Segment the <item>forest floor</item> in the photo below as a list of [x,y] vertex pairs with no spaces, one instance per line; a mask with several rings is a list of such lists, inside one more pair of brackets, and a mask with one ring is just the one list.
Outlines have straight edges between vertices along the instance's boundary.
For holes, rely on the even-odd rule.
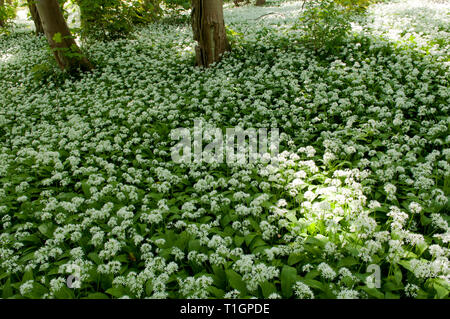
[[[190,25],[167,20],[138,29],[129,39],[91,43],[85,49],[97,69],[73,79],[54,71],[45,38],[35,37],[23,13],[9,34],[0,35],[0,297],[5,298],[293,298],[448,298],[450,288],[449,251],[450,172],[449,123],[449,1],[398,1],[372,5],[341,48],[327,54],[315,53],[302,44],[302,33],[292,29],[301,11],[301,1],[283,1],[278,5],[256,8],[252,6],[224,9],[233,49],[222,62],[207,70],[194,67],[194,45]],[[262,160],[251,163],[175,163],[172,154],[176,129],[204,132],[204,146],[219,135],[216,129],[237,128],[279,130],[279,153],[269,164]],[[380,285],[370,282],[373,267],[380,269]],[[69,288],[66,284],[69,274],[76,276],[76,286]]]

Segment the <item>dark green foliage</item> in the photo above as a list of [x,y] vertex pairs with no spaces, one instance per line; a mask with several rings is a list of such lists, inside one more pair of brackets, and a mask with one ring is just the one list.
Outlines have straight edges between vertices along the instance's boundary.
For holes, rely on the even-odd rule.
[[3,6],[0,6],[0,26],[8,24],[8,23],[16,17],[16,11],[18,4],[18,0],[13,0],[15,1],[10,1],[10,3],[5,2]]
[[124,1],[118,0],[73,0],[80,7],[81,31],[83,38],[107,39],[116,39],[125,37],[131,32],[136,24],[147,23],[151,22],[161,16],[162,10],[160,6],[162,0],[128,0]]
[[343,41],[351,30],[351,23],[352,12],[334,1],[330,0],[325,0],[321,1],[306,1],[304,13],[300,16],[299,23],[294,27],[301,30],[304,32],[303,40],[315,50],[324,49],[332,49],[342,44]]
[[128,8],[123,1],[115,0],[74,0],[79,5],[81,16],[80,15],[82,33],[83,37],[109,39],[119,38],[128,35],[132,30],[132,22],[128,12]]

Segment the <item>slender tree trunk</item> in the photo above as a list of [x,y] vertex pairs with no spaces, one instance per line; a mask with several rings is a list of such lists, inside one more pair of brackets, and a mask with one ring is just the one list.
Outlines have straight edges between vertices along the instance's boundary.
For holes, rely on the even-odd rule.
[[44,30],[42,24],[39,14],[37,10],[36,4],[36,0],[27,0],[29,10],[35,25],[36,35],[40,35],[44,34]]
[[[5,22],[3,17],[0,14],[0,27],[4,27],[5,26]],[[3,9],[4,9],[5,5],[4,7],[4,0],[0,0],[0,8]]]
[[212,63],[220,61],[221,55],[231,49],[226,34],[223,13],[223,0],[192,0],[192,26],[194,35],[194,39],[199,43],[196,47],[196,61],[198,66],[209,67]]
[[254,5],[258,6],[261,6],[265,4],[266,2],[266,0],[256,0],[256,4]]
[[80,69],[84,71],[91,70],[92,66],[88,60],[84,57],[72,36],[65,20],[59,5],[58,0],[36,0],[36,4],[42,23],[44,31],[50,46],[52,49],[56,60],[61,69],[69,71]]

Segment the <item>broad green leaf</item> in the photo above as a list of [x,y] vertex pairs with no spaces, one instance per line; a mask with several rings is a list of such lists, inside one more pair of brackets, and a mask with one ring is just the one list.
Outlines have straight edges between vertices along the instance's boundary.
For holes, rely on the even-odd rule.
[[219,299],[223,299],[225,292],[224,291],[213,286],[209,286],[207,289],[214,297]]
[[103,262],[100,258],[96,252],[92,252],[88,254],[89,259],[90,259],[97,265],[103,264]]
[[81,184],[82,190],[85,196],[90,197],[91,195],[90,188],[91,186],[86,182],[88,181],[83,181]]
[[233,270],[229,269],[225,271],[228,279],[228,281],[231,287],[238,290],[241,294],[241,296],[243,296],[247,294],[247,290],[245,282],[243,281],[241,276]]
[[257,236],[254,234],[250,234],[246,236],[245,237],[245,242],[247,246],[251,246],[250,245],[255,238]]
[[400,295],[389,292],[386,292],[385,295],[385,299],[400,299]]
[[284,297],[289,298],[292,296],[293,292],[292,286],[294,285],[297,280],[297,272],[295,268],[289,266],[285,266],[282,268],[281,275],[281,290]]
[[30,280],[33,280],[33,271],[31,270],[27,270],[24,274],[22,278],[22,283],[24,283]]
[[303,282],[303,283],[312,288],[319,289],[317,290],[323,291],[324,289],[323,284],[319,281],[313,279],[305,278],[300,278],[299,281]]
[[123,288],[119,287],[114,287],[107,289],[105,292],[110,295],[114,297],[119,298],[125,295],[125,292]]
[[347,267],[355,265],[359,263],[357,259],[353,257],[346,257],[344,258],[339,260],[338,265],[339,268],[343,267]]
[[363,286],[361,289],[365,291],[368,295],[378,299],[384,299],[384,294],[380,292],[380,291],[375,288],[370,288],[366,286]]
[[191,239],[188,244],[188,250],[191,251],[200,251],[201,247],[200,240],[195,239]]
[[398,264],[402,266],[406,269],[411,272],[414,272],[414,270],[411,266],[410,261],[406,260],[401,260],[403,261],[399,261]]
[[[151,296],[153,292],[154,288],[154,286],[152,280],[148,280],[145,287],[145,291],[147,296]],[[125,292],[123,292],[123,295],[125,295]]]
[[296,264],[301,261],[304,257],[303,255],[297,254],[290,254],[288,258],[288,265],[291,266]]
[[397,266],[399,265],[395,265],[394,268],[394,278],[397,284],[401,284],[402,282],[402,277],[403,279],[402,273],[400,267]]
[[260,283],[260,285],[264,298],[267,298],[272,294],[277,292],[276,286],[274,284],[267,281],[263,281],[265,282]]
[[52,237],[54,229],[54,227],[52,223],[44,223],[46,224],[41,224],[38,228],[39,231],[48,238]]
[[214,274],[214,281],[216,286],[222,288],[226,288],[226,284],[227,276],[223,268],[218,266],[212,265],[212,269]]
[[33,299],[38,299],[43,297],[44,295],[44,294],[48,293],[48,289],[41,284],[37,282],[34,282],[33,285],[33,289],[30,295]]
[[59,290],[54,293],[54,294],[57,299],[73,299],[75,298],[74,294],[72,290],[65,286],[64,286]]
[[235,236],[234,238],[234,242],[236,246],[237,247],[241,247],[245,239],[243,238],[245,237]]
[[6,299],[12,296],[13,294],[12,288],[11,286],[11,282],[10,278],[8,278],[5,284],[2,288],[2,299]]

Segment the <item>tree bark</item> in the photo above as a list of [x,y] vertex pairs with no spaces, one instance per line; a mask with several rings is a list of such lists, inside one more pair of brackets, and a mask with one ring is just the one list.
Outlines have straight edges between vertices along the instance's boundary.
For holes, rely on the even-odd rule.
[[56,60],[60,68],[67,71],[73,71],[80,69],[83,71],[87,71],[92,69],[91,63],[83,56],[70,31],[64,18],[58,2],[58,0],[36,0],[36,6],[41,19],[43,28],[49,44],[52,49]]
[[231,49],[227,38],[223,13],[223,0],[192,0],[192,25],[194,36],[194,40],[198,42],[198,44],[195,49],[196,53],[196,62],[198,66],[208,67],[213,63],[220,61],[222,54],[228,51]]
[[42,24],[39,14],[37,10],[36,4],[35,0],[27,0],[28,3],[28,7],[33,21],[35,25],[35,29],[36,35],[42,35],[44,34],[44,30]]
[[[5,22],[3,17],[1,15],[0,18],[0,27],[4,27],[5,26]],[[4,9],[4,0],[0,0],[0,8],[3,9]]]

